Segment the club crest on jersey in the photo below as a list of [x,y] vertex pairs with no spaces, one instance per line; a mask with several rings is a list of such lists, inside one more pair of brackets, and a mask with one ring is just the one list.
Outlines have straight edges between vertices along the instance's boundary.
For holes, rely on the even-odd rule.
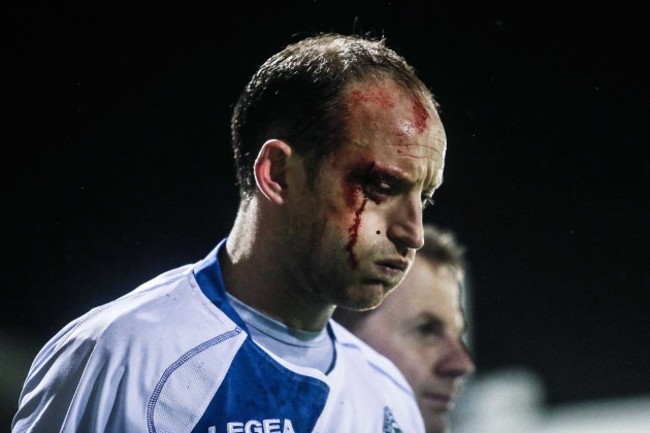
[[[282,420],[278,419],[265,419],[260,421],[256,420],[250,420],[246,422],[228,422],[226,426],[226,433],[295,433],[291,420],[287,419]],[[208,433],[217,433],[216,425],[208,428]]]
[[382,433],[402,433],[401,429],[398,425],[389,407],[384,407],[384,413],[383,428]]

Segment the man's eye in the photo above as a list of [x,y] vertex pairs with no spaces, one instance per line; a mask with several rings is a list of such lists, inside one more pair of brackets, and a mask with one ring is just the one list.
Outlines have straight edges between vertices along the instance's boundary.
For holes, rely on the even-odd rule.
[[390,194],[392,189],[390,185],[385,182],[381,182],[374,185],[374,187],[375,191],[381,194]]
[[365,192],[370,199],[376,199],[388,196],[392,194],[392,189],[391,185],[385,182],[368,182],[365,187]]
[[424,323],[416,327],[418,333],[422,335],[423,336],[433,336],[438,335],[441,331],[440,326],[437,325],[433,323]]
[[415,333],[420,340],[425,341],[430,344],[436,343],[441,336],[445,332],[443,323],[437,320],[427,320],[417,324],[414,328]]

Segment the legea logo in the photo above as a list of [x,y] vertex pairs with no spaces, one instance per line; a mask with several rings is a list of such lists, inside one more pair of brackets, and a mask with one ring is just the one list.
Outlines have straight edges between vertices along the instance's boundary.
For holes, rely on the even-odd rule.
[[[226,428],[227,433],[295,433],[291,420],[287,419],[282,420],[278,419],[265,419],[261,421],[255,420],[250,420],[246,422],[228,422]],[[216,425],[208,428],[208,433],[217,433]]]

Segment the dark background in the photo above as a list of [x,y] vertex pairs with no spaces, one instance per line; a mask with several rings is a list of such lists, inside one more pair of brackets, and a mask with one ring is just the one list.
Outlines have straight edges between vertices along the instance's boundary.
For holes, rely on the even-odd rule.
[[458,2],[334,2],[286,0],[253,3],[242,1],[224,6],[215,1],[146,7],[98,1],[20,1],[13,5],[6,87],[10,140],[3,157],[2,208],[7,219],[2,232],[3,293],[0,330],[30,355],[62,326],[95,305],[113,299],[162,271],[200,259],[228,232],[238,204],[229,141],[229,116],[239,93],[259,64],[286,44],[319,31],[385,35],[387,43],[410,60],[440,101],[449,143],[445,179],[425,220],[453,230],[468,250],[473,302],[472,326],[479,373],[518,364],[541,374],[550,404],[650,393],[650,302],[648,278],[648,155],[650,112],[649,58],[645,14],[619,1],[603,9],[568,10],[566,6],[525,4],[521,9],[451,5]]

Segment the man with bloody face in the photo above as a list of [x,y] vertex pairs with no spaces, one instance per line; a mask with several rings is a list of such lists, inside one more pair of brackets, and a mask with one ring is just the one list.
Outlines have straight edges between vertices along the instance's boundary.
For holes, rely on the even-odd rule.
[[446,139],[434,98],[406,61],[380,41],[328,33],[295,42],[267,60],[252,77],[235,107],[232,123],[232,137],[241,201],[231,232],[203,261],[164,273],[128,294],[77,319],[56,335],[37,357],[27,379],[13,425],[13,432],[34,431],[183,432],[424,432],[424,426],[412,390],[396,366],[330,319],[336,306],[361,310],[375,308],[403,280],[423,242],[422,211],[442,181]]

